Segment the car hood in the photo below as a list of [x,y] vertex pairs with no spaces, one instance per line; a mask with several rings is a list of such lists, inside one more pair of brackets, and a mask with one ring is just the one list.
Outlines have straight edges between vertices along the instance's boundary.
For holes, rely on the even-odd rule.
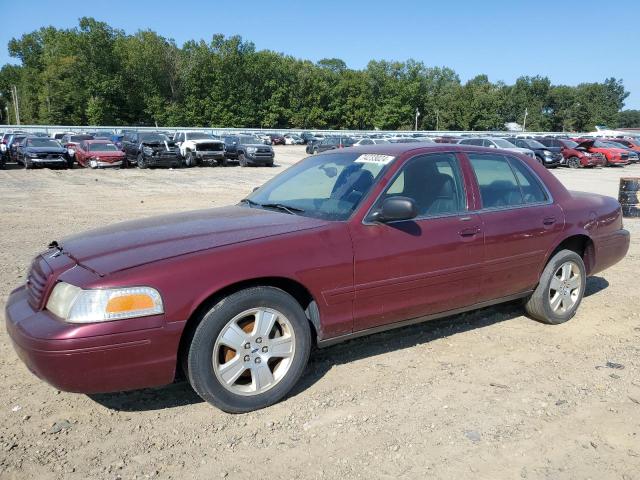
[[66,148],[62,147],[25,147],[24,150],[25,152],[34,153],[55,153],[62,154],[66,152]]
[[324,221],[285,213],[241,206],[230,206],[154,217],[116,224],[69,237],[57,243],[61,249],[81,265],[101,275],[107,274],[164,259],[224,246],[319,227],[326,224]]
[[271,147],[268,145],[266,145],[261,143],[258,143],[254,144],[242,144],[243,147],[252,147],[261,148],[265,148],[265,147],[270,149]]

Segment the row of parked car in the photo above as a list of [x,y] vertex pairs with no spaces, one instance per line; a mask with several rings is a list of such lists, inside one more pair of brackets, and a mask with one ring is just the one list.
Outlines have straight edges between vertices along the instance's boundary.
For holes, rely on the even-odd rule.
[[66,132],[53,133],[51,137],[44,134],[15,131],[3,133],[0,137],[0,167],[4,168],[7,162],[17,163],[25,168],[46,167],[71,168],[75,165],[92,168],[115,167],[125,168],[135,166],[142,169],[152,167],[163,167],[174,168],[213,165],[226,166],[229,160],[235,161],[242,166],[274,166],[275,153],[271,145],[265,143],[264,139],[249,134],[233,135],[218,137],[199,131],[163,132],[125,130],[117,134],[102,131],[81,133]]
[[314,154],[329,150],[354,146],[393,143],[425,142],[430,143],[453,143],[503,149],[527,155],[537,160],[547,168],[566,166],[571,168],[613,166],[621,166],[640,162],[640,139],[631,136],[611,138],[554,136],[509,136],[457,137],[453,136],[431,137],[418,134],[407,136],[391,136],[377,135],[361,137],[337,136],[314,138],[307,143],[306,153]]
[[140,168],[159,167],[227,166],[229,161],[234,161],[243,166],[273,166],[275,155],[272,145],[305,145],[308,155],[346,147],[392,143],[454,143],[509,150],[530,156],[548,168],[566,166],[571,168],[625,165],[639,162],[640,139],[631,136],[613,138],[553,136],[469,136],[463,137],[449,136],[431,137],[424,134],[367,134],[352,136],[315,134],[311,132],[291,133],[286,135],[245,133],[221,136],[216,136],[200,131],[180,131],[176,132],[124,130],[119,133],[108,131],[95,131],[83,133],[55,132],[50,135],[16,131],[6,132],[0,136],[0,168],[8,162],[17,163],[28,169],[38,166],[71,168],[75,165],[92,168],[136,166]]

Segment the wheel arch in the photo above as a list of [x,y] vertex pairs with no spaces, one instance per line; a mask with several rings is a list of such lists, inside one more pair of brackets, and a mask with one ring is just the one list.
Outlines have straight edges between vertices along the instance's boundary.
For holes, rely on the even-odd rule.
[[182,363],[195,330],[202,320],[206,312],[226,297],[244,289],[260,286],[277,288],[289,294],[298,302],[305,313],[311,327],[312,337],[315,341],[321,333],[320,316],[316,301],[308,288],[298,281],[287,277],[276,276],[272,277],[261,277],[239,281],[220,288],[209,295],[193,310],[186,323],[182,332],[178,348],[176,372],[180,372],[183,367]]
[[595,264],[595,251],[594,242],[588,234],[584,233],[574,233],[565,237],[550,251],[545,260],[543,268],[556,253],[564,249],[576,252],[583,260],[588,276],[591,272]]

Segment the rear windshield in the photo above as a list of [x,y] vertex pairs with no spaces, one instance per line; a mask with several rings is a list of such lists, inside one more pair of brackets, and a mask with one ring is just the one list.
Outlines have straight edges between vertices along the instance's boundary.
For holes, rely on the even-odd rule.
[[89,151],[118,151],[117,147],[113,144],[109,143],[107,144],[97,143],[93,144],[93,143],[88,145],[89,147]]

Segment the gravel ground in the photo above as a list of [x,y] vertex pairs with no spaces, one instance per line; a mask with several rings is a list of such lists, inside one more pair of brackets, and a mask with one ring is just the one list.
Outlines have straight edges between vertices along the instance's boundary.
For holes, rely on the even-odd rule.
[[[14,354],[4,328],[0,332],[0,477],[50,479],[245,478],[421,478],[640,479],[640,294],[637,273],[640,268],[640,222],[628,220],[624,223],[632,233],[632,247],[625,261],[588,281],[587,295],[576,317],[565,325],[547,326],[526,318],[518,306],[504,305],[356,340],[314,353],[305,376],[290,398],[270,408],[243,415],[227,415],[201,402],[185,382],[162,388],[90,397],[56,391],[30,374]],[[171,170],[59,171],[0,171],[1,260],[0,264],[0,319],[4,319],[4,304],[10,290],[24,282],[30,259],[50,241],[76,232],[122,220],[236,202],[257,186],[305,155],[301,147],[277,147],[277,168],[241,169],[237,167]],[[640,176],[640,165],[621,169],[559,170],[555,173],[568,187],[616,196],[619,176]]]

